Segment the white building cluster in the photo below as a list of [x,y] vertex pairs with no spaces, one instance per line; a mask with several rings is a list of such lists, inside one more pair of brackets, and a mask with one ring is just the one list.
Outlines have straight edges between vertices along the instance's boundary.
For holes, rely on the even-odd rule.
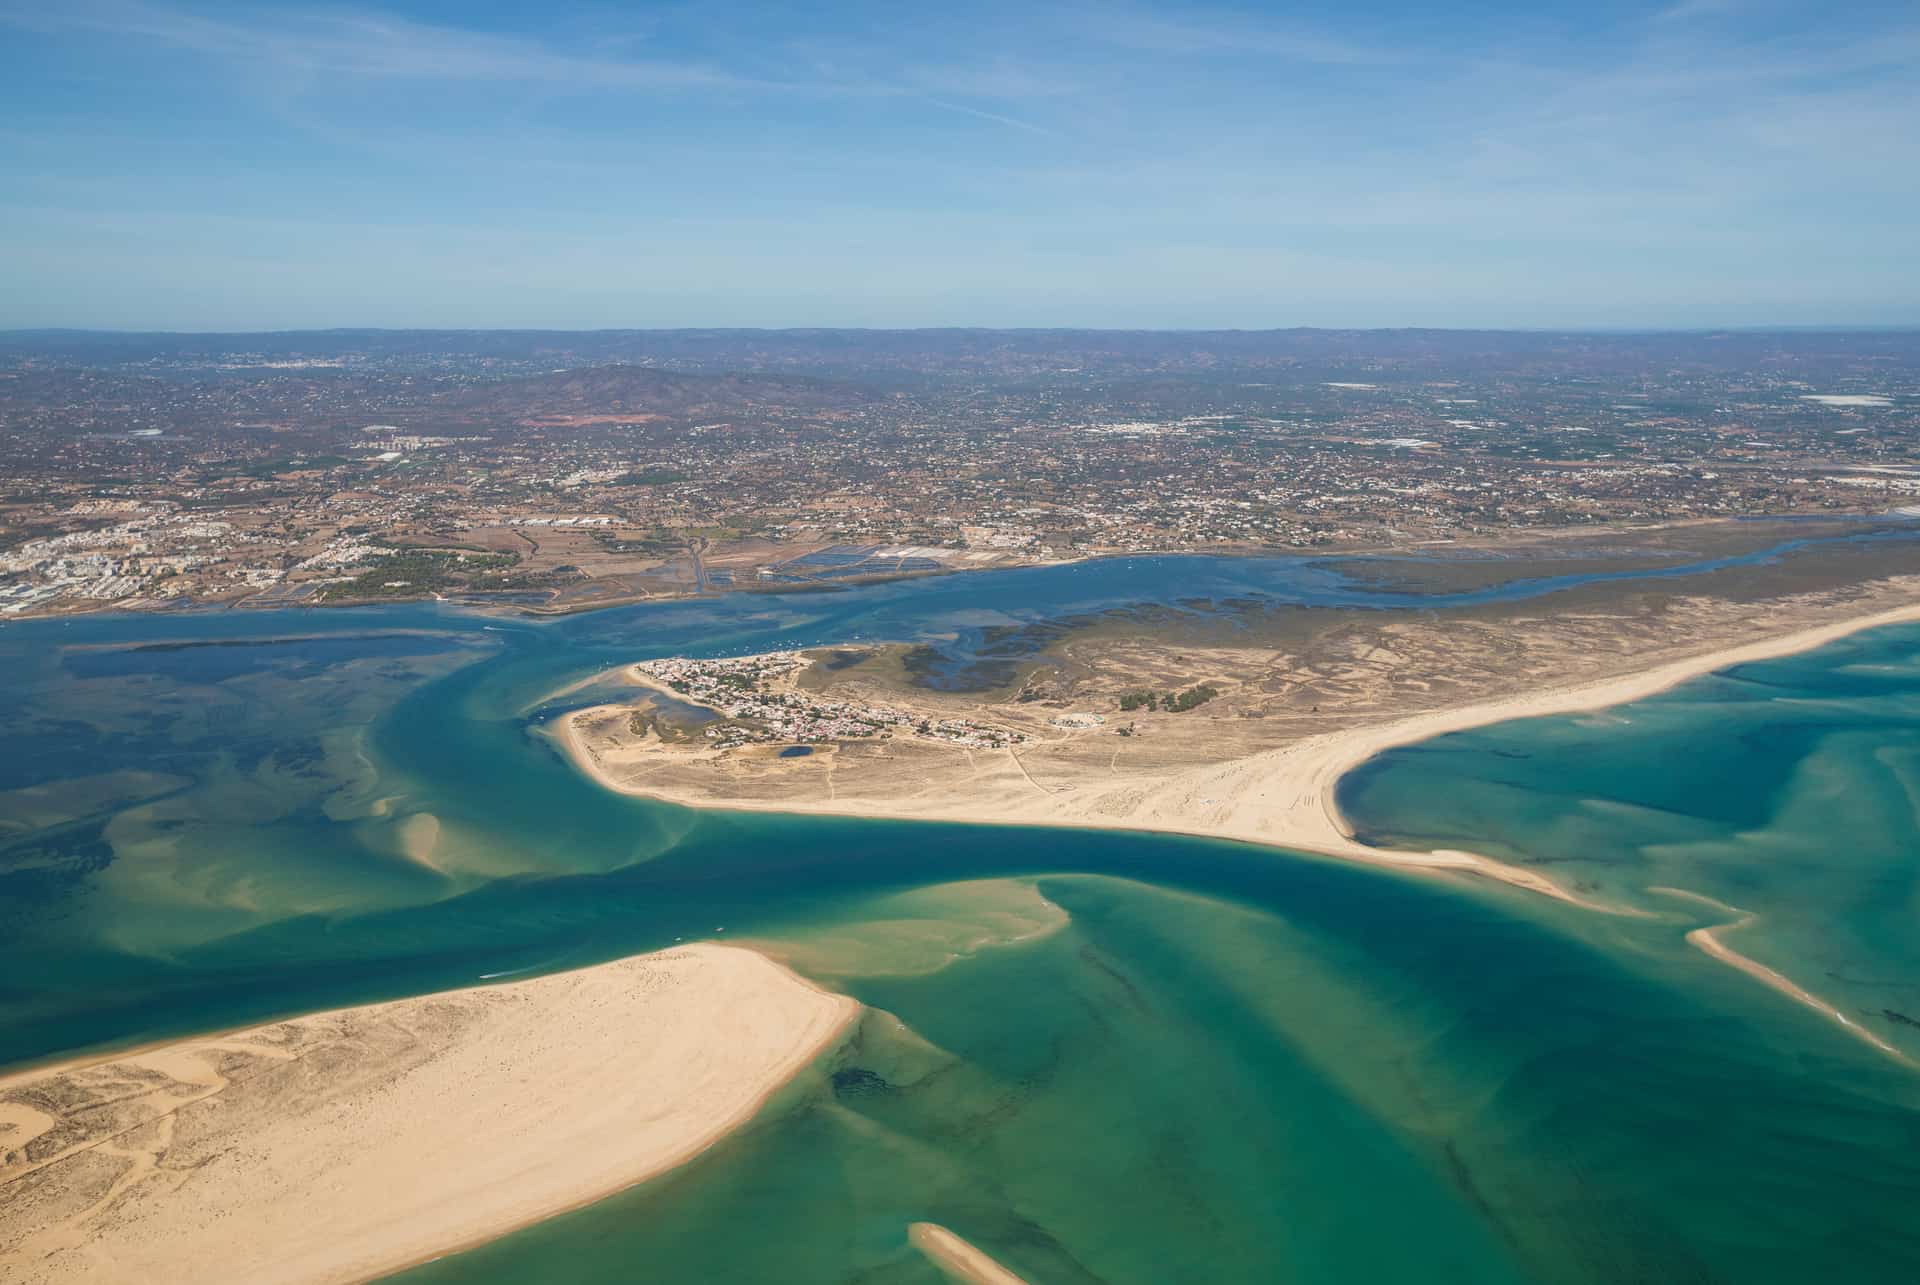
[[231,522],[185,517],[163,510],[95,530],[73,532],[26,542],[0,556],[0,574],[25,576],[27,581],[0,587],[0,613],[17,614],[59,598],[115,602],[145,593],[161,598],[172,596],[165,579],[220,561],[215,553],[191,551],[193,546],[223,547],[237,542]]
[[715,710],[732,722],[707,729],[707,736],[721,749],[752,743],[808,743],[891,735],[897,729],[924,738],[970,748],[1004,748],[1027,739],[1020,733],[965,719],[930,719],[889,707],[830,700],[794,690],[774,690],[771,686],[811,663],[798,652],[778,652],[749,657],[726,659],[669,658],[639,663],[636,669],[690,701]]

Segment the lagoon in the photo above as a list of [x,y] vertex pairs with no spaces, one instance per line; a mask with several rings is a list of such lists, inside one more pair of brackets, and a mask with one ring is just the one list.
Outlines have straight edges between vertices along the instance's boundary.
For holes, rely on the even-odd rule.
[[[692,1279],[934,1280],[904,1232],[916,1220],[943,1223],[1036,1281],[1306,1280],[1911,1280],[1920,1269],[1920,1078],[1685,943],[1685,932],[1716,917],[1647,888],[1677,885],[1760,915],[1734,942],[1855,1012],[1920,1016],[1910,925],[1916,834],[1907,775],[1920,747],[1920,632],[1891,630],[1696,683],[1609,715],[1490,728],[1387,755],[1352,778],[1342,802],[1370,838],[1476,849],[1588,881],[1652,913],[1606,917],[1459,876],[1375,869],[1233,843],[1146,835],[694,812],[599,791],[556,755],[537,728],[591,694],[552,695],[609,665],[678,651],[739,652],[879,638],[932,643],[942,679],[964,685],[1008,630],[1111,609],[1221,610],[1220,603],[1404,603],[1297,560],[1141,559],[786,599],[743,595],[534,624],[421,607],[53,621],[0,630],[6,831],[0,866],[0,1065],[593,962],[707,936],[756,945],[870,1006],[854,1042],[788,1089],[755,1125],[670,1177],[409,1274],[419,1281]],[[1531,581],[1481,594],[1552,592]]]

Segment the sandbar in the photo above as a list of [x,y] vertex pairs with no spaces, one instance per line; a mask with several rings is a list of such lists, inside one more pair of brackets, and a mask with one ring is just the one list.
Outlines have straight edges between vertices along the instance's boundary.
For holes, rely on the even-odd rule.
[[261,1285],[364,1280],[474,1244],[611,1194],[689,1160],[750,1118],[772,1094],[837,1041],[859,1010],[853,999],[821,991],[751,949],[696,944],[552,976],[353,1008],[0,1078],[0,1282],[233,1281]]
[[1006,1268],[983,1251],[947,1228],[930,1222],[916,1222],[909,1227],[909,1242],[948,1277],[960,1285],[1026,1285],[1024,1279]]
[[1741,972],[1794,1001],[1828,1018],[1850,1034],[1904,1065],[1914,1069],[1920,1066],[1904,1052],[1847,1016],[1833,1004],[1809,991],[1782,973],[1736,950],[1724,942],[1724,934],[1747,928],[1759,920],[1757,915],[1706,895],[1675,887],[1651,886],[1648,891],[1655,894],[1686,899],[1737,917],[1730,923],[1693,929],[1684,934],[1684,940],[1710,957]]

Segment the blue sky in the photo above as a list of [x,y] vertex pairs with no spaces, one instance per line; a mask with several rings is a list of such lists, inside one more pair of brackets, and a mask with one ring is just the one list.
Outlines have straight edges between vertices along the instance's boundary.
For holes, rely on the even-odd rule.
[[1015,325],[1118,326],[1669,326],[1920,323],[1920,5],[1773,0],[1220,6],[1121,4],[546,4],[238,5],[167,0],[0,0],[0,324],[198,329],[327,326]]

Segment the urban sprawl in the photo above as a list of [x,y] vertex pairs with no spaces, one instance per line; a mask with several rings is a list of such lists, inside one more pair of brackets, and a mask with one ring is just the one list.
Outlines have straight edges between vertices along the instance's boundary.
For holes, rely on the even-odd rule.
[[565,611],[687,593],[818,588],[860,579],[1144,552],[1423,549],[1542,529],[1787,514],[1889,513],[1920,505],[1920,340],[1911,334],[1599,337],[1307,332],[1208,336],[1043,332],[649,332],[607,336],[401,337],[365,336],[0,338],[0,614],[199,604],[289,605],[438,597]]

